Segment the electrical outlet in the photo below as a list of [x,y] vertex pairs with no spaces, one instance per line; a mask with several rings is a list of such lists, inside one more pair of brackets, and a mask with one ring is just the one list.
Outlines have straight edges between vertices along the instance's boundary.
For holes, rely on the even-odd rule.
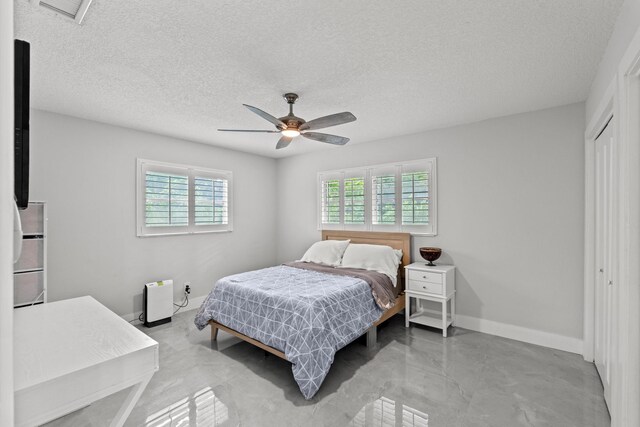
[[184,290],[185,294],[190,294],[191,290],[191,282],[185,282],[184,285]]

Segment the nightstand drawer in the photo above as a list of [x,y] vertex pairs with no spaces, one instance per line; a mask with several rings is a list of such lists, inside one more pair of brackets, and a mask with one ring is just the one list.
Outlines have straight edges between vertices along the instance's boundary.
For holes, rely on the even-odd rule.
[[443,284],[442,274],[440,273],[427,272],[418,270],[409,270],[409,280],[413,281],[413,280],[417,281],[428,282],[436,284]]
[[429,293],[433,294],[442,295],[443,291],[442,284],[434,283],[423,281],[413,280],[410,278],[408,282],[408,290]]

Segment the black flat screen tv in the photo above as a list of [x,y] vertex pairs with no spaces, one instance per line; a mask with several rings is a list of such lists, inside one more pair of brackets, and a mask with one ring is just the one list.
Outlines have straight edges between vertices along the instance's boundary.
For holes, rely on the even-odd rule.
[[30,46],[28,42],[19,40],[15,40],[14,49],[15,60],[14,79],[14,101],[15,141],[14,145],[15,149],[14,153],[15,165],[15,196],[17,205],[21,209],[27,208],[29,197],[29,129],[30,87]]

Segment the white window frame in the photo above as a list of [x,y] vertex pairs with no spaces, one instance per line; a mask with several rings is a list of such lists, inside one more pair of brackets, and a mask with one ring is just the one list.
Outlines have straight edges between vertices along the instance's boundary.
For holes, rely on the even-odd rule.
[[[136,231],[138,237],[196,234],[223,232],[233,232],[233,175],[231,171],[211,169],[187,165],[170,163],[137,158],[136,185]],[[188,186],[189,190],[188,203],[188,226],[170,226],[150,227],[145,225],[146,185],[146,171],[178,174],[188,176]],[[195,203],[194,180],[195,176],[206,178],[227,180],[227,197],[228,215],[227,224],[203,225],[195,225]]]
[[[368,231],[407,232],[417,236],[437,236],[437,157],[424,159],[375,165],[370,166],[318,172],[317,177],[317,226],[319,230],[325,229],[330,230],[363,230]],[[429,173],[429,224],[423,225],[402,225],[402,173],[425,171]],[[396,196],[396,219],[394,224],[373,224],[372,204],[373,200],[372,177],[384,171],[389,171],[395,175]],[[344,224],[344,179],[363,175],[365,179],[365,225]],[[322,211],[323,195],[322,182],[328,179],[338,179],[340,183],[340,224],[329,224],[323,223]]]

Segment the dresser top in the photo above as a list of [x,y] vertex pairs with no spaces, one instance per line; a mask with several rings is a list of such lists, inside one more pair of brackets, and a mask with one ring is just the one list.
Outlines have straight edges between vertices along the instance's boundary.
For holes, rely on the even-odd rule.
[[101,304],[92,297],[86,296],[77,298],[16,309],[14,313],[14,367],[15,383],[14,390],[19,390],[86,368],[139,351],[157,347],[158,343]]
[[455,266],[451,265],[441,264],[437,264],[434,266],[427,266],[427,261],[418,261],[420,262],[415,262],[406,266],[405,265],[405,269],[410,269],[424,271],[444,273],[455,269]]

